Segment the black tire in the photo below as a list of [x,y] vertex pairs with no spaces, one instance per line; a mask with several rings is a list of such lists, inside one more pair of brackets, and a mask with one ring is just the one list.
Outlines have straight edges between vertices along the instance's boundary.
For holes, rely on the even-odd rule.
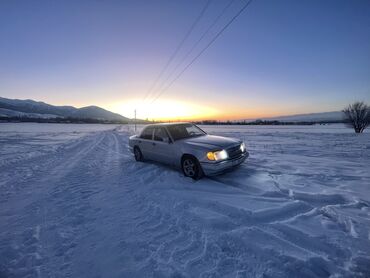
[[195,157],[189,156],[184,156],[181,163],[182,169],[183,172],[186,177],[189,177],[195,180],[197,180],[201,179],[204,175],[203,171],[199,162]]
[[134,156],[136,161],[143,161],[144,159],[144,158],[141,151],[139,147],[134,147]]

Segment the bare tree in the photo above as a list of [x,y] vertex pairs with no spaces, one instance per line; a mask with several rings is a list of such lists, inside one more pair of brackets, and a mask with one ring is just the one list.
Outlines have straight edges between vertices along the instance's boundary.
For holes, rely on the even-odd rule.
[[353,127],[356,133],[362,133],[367,126],[369,126],[370,122],[370,106],[367,105],[363,102],[356,102],[354,103],[349,105],[343,110],[344,116],[345,114],[345,119],[350,127]]

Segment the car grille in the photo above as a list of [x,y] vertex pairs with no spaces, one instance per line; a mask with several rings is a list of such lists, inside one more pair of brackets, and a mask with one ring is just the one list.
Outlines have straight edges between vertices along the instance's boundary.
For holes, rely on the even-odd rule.
[[242,154],[242,152],[240,148],[240,145],[236,145],[238,146],[234,146],[226,149],[227,152],[230,159],[232,159],[240,157]]

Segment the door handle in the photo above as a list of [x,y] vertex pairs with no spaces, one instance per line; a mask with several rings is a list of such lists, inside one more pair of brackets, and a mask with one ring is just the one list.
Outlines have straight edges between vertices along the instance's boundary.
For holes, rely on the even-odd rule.
[[152,145],[155,146],[157,144],[153,142]]

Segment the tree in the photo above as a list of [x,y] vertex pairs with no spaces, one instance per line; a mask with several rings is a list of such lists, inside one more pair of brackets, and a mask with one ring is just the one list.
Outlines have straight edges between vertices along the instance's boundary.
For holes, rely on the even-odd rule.
[[354,103],[349,105],[343,110],[344,116],[345,114],[345,119],[350,127],[353,127],[356,133],[362,133],[367,126],[369,126],[370,122],[370,106],[367,105],[363,102],[356,102]]

